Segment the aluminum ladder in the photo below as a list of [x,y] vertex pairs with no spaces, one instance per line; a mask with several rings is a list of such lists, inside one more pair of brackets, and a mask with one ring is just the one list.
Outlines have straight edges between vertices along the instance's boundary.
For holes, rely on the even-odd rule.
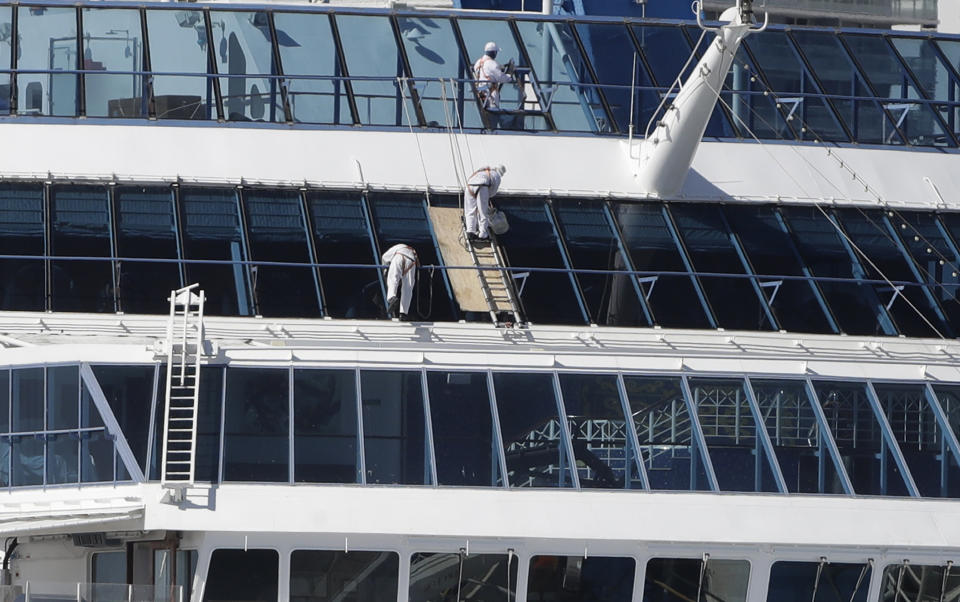
[[163,449],[161,459],[161,484],[167,488],[182,491],[194,483],[199,389],[200,383],[200,359],[203,352],[204,331],[203,318],[205,296],[198,283],[173,291],[169,297],[170,310],[167,328],[167,367],[163,439]]
[[467,245],[477,270],[479,280],[490,314],[492,322],[498,326],[504,326],[500,319],[501,314],[506,313],[512,316],[514,325],[522,324],[519,302],[514,287],[513,278],[510,273],[500,268],[504,267],[504,258],[496,241],[491,237],[490,241],[482,243],[468,241]]

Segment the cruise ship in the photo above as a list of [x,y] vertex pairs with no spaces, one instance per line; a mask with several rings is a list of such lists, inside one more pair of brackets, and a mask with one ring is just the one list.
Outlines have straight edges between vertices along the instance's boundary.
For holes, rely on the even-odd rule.
[[[717,22],[692,13],[689,19],[469,10],[443,2],[177,2],[20,0],[0,8],[0,602],[549,602],[956,602],[960,595],[960,187],[960,37],[935,33],[778,26],[748,0],[733,0]],[[507,167],[493,203],[510,225],[488,244],[471,243],[462,226],[464,184],[479,167]],[[388,316],[385,252],[395,244],[411,245],[420,257],[413,303],[403,320]],[[499,111],[480,92],[473,66],[491,40],[515,81],[502,85]]]

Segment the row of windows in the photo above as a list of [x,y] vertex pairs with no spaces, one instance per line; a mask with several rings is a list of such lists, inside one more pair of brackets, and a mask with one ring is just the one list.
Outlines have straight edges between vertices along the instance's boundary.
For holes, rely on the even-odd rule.
[[[0,7],[0,50],[0,64],[10,70],[0,75],[0,109],[10,114],[36,115],[249,121],[394,126],[501,128],[625,134],[633,123],[642,132],[690,56],[704,49],[692,27],[641,22],[551,21],[525,17],[498,19],[467,17],[270,11],[133,9],[22,5]],[[741,51],[706,135],[723,137],[748,136],[745,125],[762,138],[956,147],[960,128],[960,38],[772,29],[750,37]],[[536,109],[498,120],[480,109],[473,92],[472,65],[489,39],[500,45],[500,62],[513,61],[530,79],[535,98],[521,86],[506,86],[503,107]]]
[[[537,555],[522,559],[511,551],[507,554],[415,553],[409,557],[409,588],[406,599],[415,602],[434,600],[515,600],[521,562],[526,566],[526,601],[599,602],[631,602],[638,562],[633,557]],[[394,602],[398,599],[401,562],[399,554],[385,551],[353,551],[295,550],[289,554],[289,602],[350,599],[372,602]],[[713,558],[706,555],[702,558],[648,558],[643,569],[642,598],[645,602],[707,601],[746,602],[751,569],[747,560]],[[779,561],[772,564],[765,599],[770,601],[866,602],[874,563],[829,563],[825,558],[820,562]],[[276,602],[279,593],[280,559],[278,551],[266,549],[217,549],[212,552],[203,601]],[[903,564],[885,565],[878,598],[880,602],[960,601],[960,577],[950,566]]]
[[[498,238],[526,320],[535,323],[846,333],[858,335],[955,336],[960,332],[960,213],[804,206],[630,202],[503,197],[496,204],[508,217],[512,229]],[[411,317],[430,321],[488,320],[486,315],[461,311],[448,278],[444,265],[429,206],[457,207],[457,197],[413,194],[299,191],[295,189],[4,184],[0,185],[0,310],[167,313],[169,291],[196,282],[207,292],[206,312],[213,315],[360,318],[384,317],[384,275],[378,267],[382,252],[401,241],[416,248],[422,264]]]

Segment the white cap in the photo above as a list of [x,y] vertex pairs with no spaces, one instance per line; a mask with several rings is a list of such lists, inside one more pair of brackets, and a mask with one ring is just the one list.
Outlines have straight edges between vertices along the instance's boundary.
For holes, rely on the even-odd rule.
[[503,176],[506,172],[506,168],[504,165],[500,164],[495,169]]
[[499,49],[496,43],[491,41],[485,44],[484,51],[486,53],[492,52],[497,53]]

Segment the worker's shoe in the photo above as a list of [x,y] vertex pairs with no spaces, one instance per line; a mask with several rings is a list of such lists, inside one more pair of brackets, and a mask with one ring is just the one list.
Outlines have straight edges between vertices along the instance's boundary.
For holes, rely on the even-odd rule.
[[402,321],[409,321],[409,319],[408,314],[402,313],[400,313],[399,316],[399,320]]
[[477,241],[478,237],[476,233],[472,232],[468,232],[467,231],[466,236],[467,241],[472,243]]

